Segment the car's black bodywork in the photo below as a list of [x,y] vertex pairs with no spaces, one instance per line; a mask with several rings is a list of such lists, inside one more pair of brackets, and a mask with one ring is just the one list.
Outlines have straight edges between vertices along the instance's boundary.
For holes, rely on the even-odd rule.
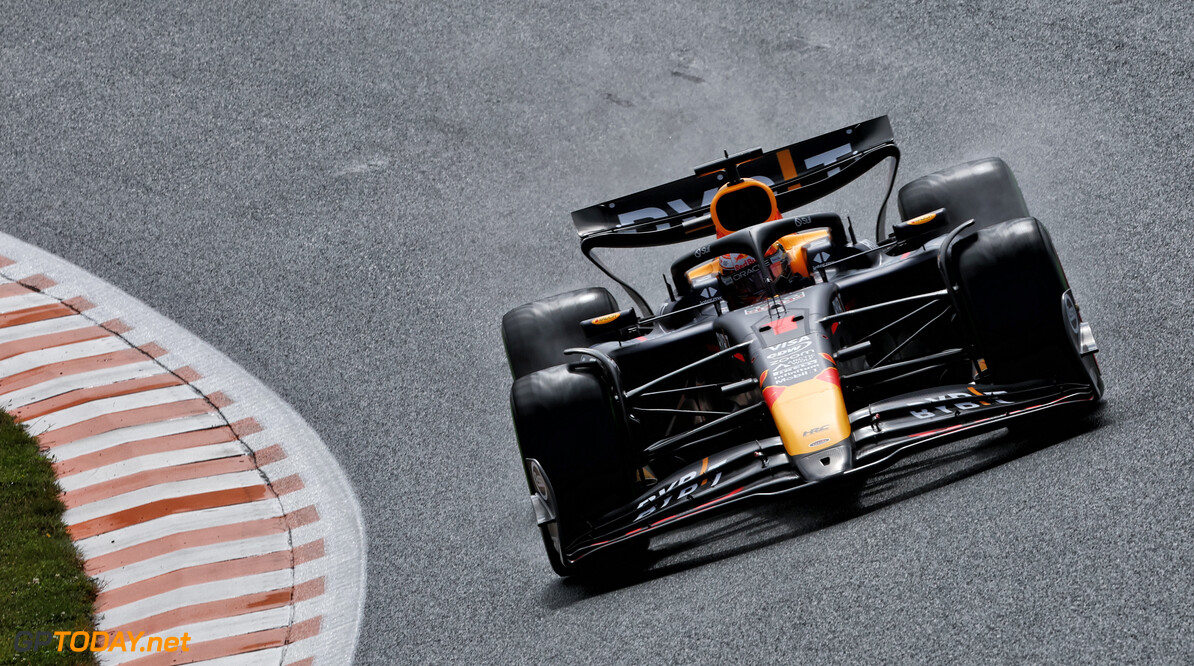
[[[533,504],[552,564],[560,574],[576,573],[592,552],[633,541],[697,515],[750,498],[828,484],[847,485],[902,455],[1064,404],[1096,402],[1103,394],[1091,328],[1082,320],[1045,228],[1029,215],[1010,170],[998,158],[974,162],[913,181],[899,192],[901,222],[886,230],[882,208],[876,226],[877,243],[860,241],[836,214],[806,215],[753,224],[675,259],[670,272],[674,295],[656,314],[635,290],[611,274],[630,294],[638,309],[619,310],[605,289],[584,290],[518,308],[507,315],[502,328],[514,375],[513,412]],[[709,201],[733,169],[772,186],[781,210],[791,210],[831,193],[888,159],[893,183],[899,156],[886,116],[770,152],[753,151],[698,167],[694,176],[573,213],[586,257],[598,248],[661,246],[713,234]],[[776,240],[816,229],[829,231],[801,248],[808,276],[774,281],[765,269],[767,296],[749,305],[728,303],[717,278],[692,276],[694,268],[723,254],[744,253],[766,268],[765,252]]]

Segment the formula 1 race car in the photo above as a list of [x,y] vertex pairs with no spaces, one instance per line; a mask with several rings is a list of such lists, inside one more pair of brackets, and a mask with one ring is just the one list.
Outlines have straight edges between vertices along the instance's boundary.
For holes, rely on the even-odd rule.
[[[900,161],[889,120],[881,117],[766,153],[757,148],[697,167],[693,176],[573,212],[584,255],[629,293],[635,307],[622,309],[604,287],[577,290],[515,308],[503,318],[502,331],[512,375],[512,412],[532,505],[552,567],[560,576],[587,572],[598,550],[645,545],[651,534],[747,499],[809,488],[861,490],[859,480],[906,454],[1068,404],[1094,405],[1104,392],[1092,331],[1080,312],[1045,227],[1030,215],[1010,168],[998,157],[974,161],[914,180],[898,191],[899,222],[886,229],[885,212]],[[595,249],[670,245],[707,236],[717,237],[671,262],[668,300],[656,314],[636,290],[615,276],[592,254]],[[857,240],[852,225],[834,213],[783,215],[830,194],[887,160],[891,169],[873,240]]]

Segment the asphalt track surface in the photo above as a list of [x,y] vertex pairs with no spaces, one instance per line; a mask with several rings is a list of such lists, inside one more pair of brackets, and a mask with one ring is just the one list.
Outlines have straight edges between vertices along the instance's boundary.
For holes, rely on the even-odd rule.
[[[310,2],[225,4],[4,3],[0,25],[0,223],[6,231],[59,254],[139,297],[225,352],[293,404],[332,447],[359,493],[369,535],[369,591],[357,661],[595,663],[1188,662],[1194,658],[1191,401],[1194,166],[1194,4],[1075,2],[654,3],[325,5]],[[1087,320],[1093,321],[1109,391],[1104,410],[1090,419],[1026,436],[992,435],[910,460],[872,482],[859,509],[817,509],[795,500],[764,505],[658,541],[659,561],[641,577],[613,587],[563,582],[550,573],[531,521],[507,410],[508,375],[497,329],[507,308],[553,293],[607,281],[581,258],[567,215],[572,209],[676,177],[727,148],[772,147],[883,113],[889,113],[905,155],[900,181],[968,159],[999,154],[1015,168],[1031,210],[1050,227]],[[656,265],[622,260],[634,280],[657,284]],[[863,205],[845,197],[842,204],[859,221]]]

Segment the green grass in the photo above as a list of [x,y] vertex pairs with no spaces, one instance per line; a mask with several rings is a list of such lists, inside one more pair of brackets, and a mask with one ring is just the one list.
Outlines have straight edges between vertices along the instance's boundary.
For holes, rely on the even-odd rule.
[[50,462],[39,453],[36,440],[15,423],[10,415],[0,412],[0,664],[95,664],[92,653],[58,652],[55,646],[34,651],[15,652],[15,638],[18,631],[94,631],[93,605],[96,593],[95,583],[83,573],[82,562],[62,523],[63,505],[58,497],[58,488]]

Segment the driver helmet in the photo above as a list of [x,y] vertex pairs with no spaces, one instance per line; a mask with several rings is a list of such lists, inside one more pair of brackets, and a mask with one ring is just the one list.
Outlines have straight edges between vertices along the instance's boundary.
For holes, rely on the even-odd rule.
[[[711,215],[718,238],[763,222],[780,219],[775,193],[767,184],[753,178],[737,178],[722,186],[715,195],[710,206]],[[747,254],[732,253],[719,256],[719,273],[722,293],[732,308],[740,307],[757,302],[767,294],[766,282],[755,260]],[[773,279],[778,279],[787,261],[779,261],[770,264]],[[782,250],[782,246],[774,245],[767,252],[768,263],[775,253]]]
[[[722,293],[731,307],[740,307],[753,304],[767,296],[768,292],[763,275],[754,259],[747,254],[732,253],[719,256],[719,270]],[[791,272],[788,263],[782,245],[777,242],[768,249],[765,255],[773,283]]]

